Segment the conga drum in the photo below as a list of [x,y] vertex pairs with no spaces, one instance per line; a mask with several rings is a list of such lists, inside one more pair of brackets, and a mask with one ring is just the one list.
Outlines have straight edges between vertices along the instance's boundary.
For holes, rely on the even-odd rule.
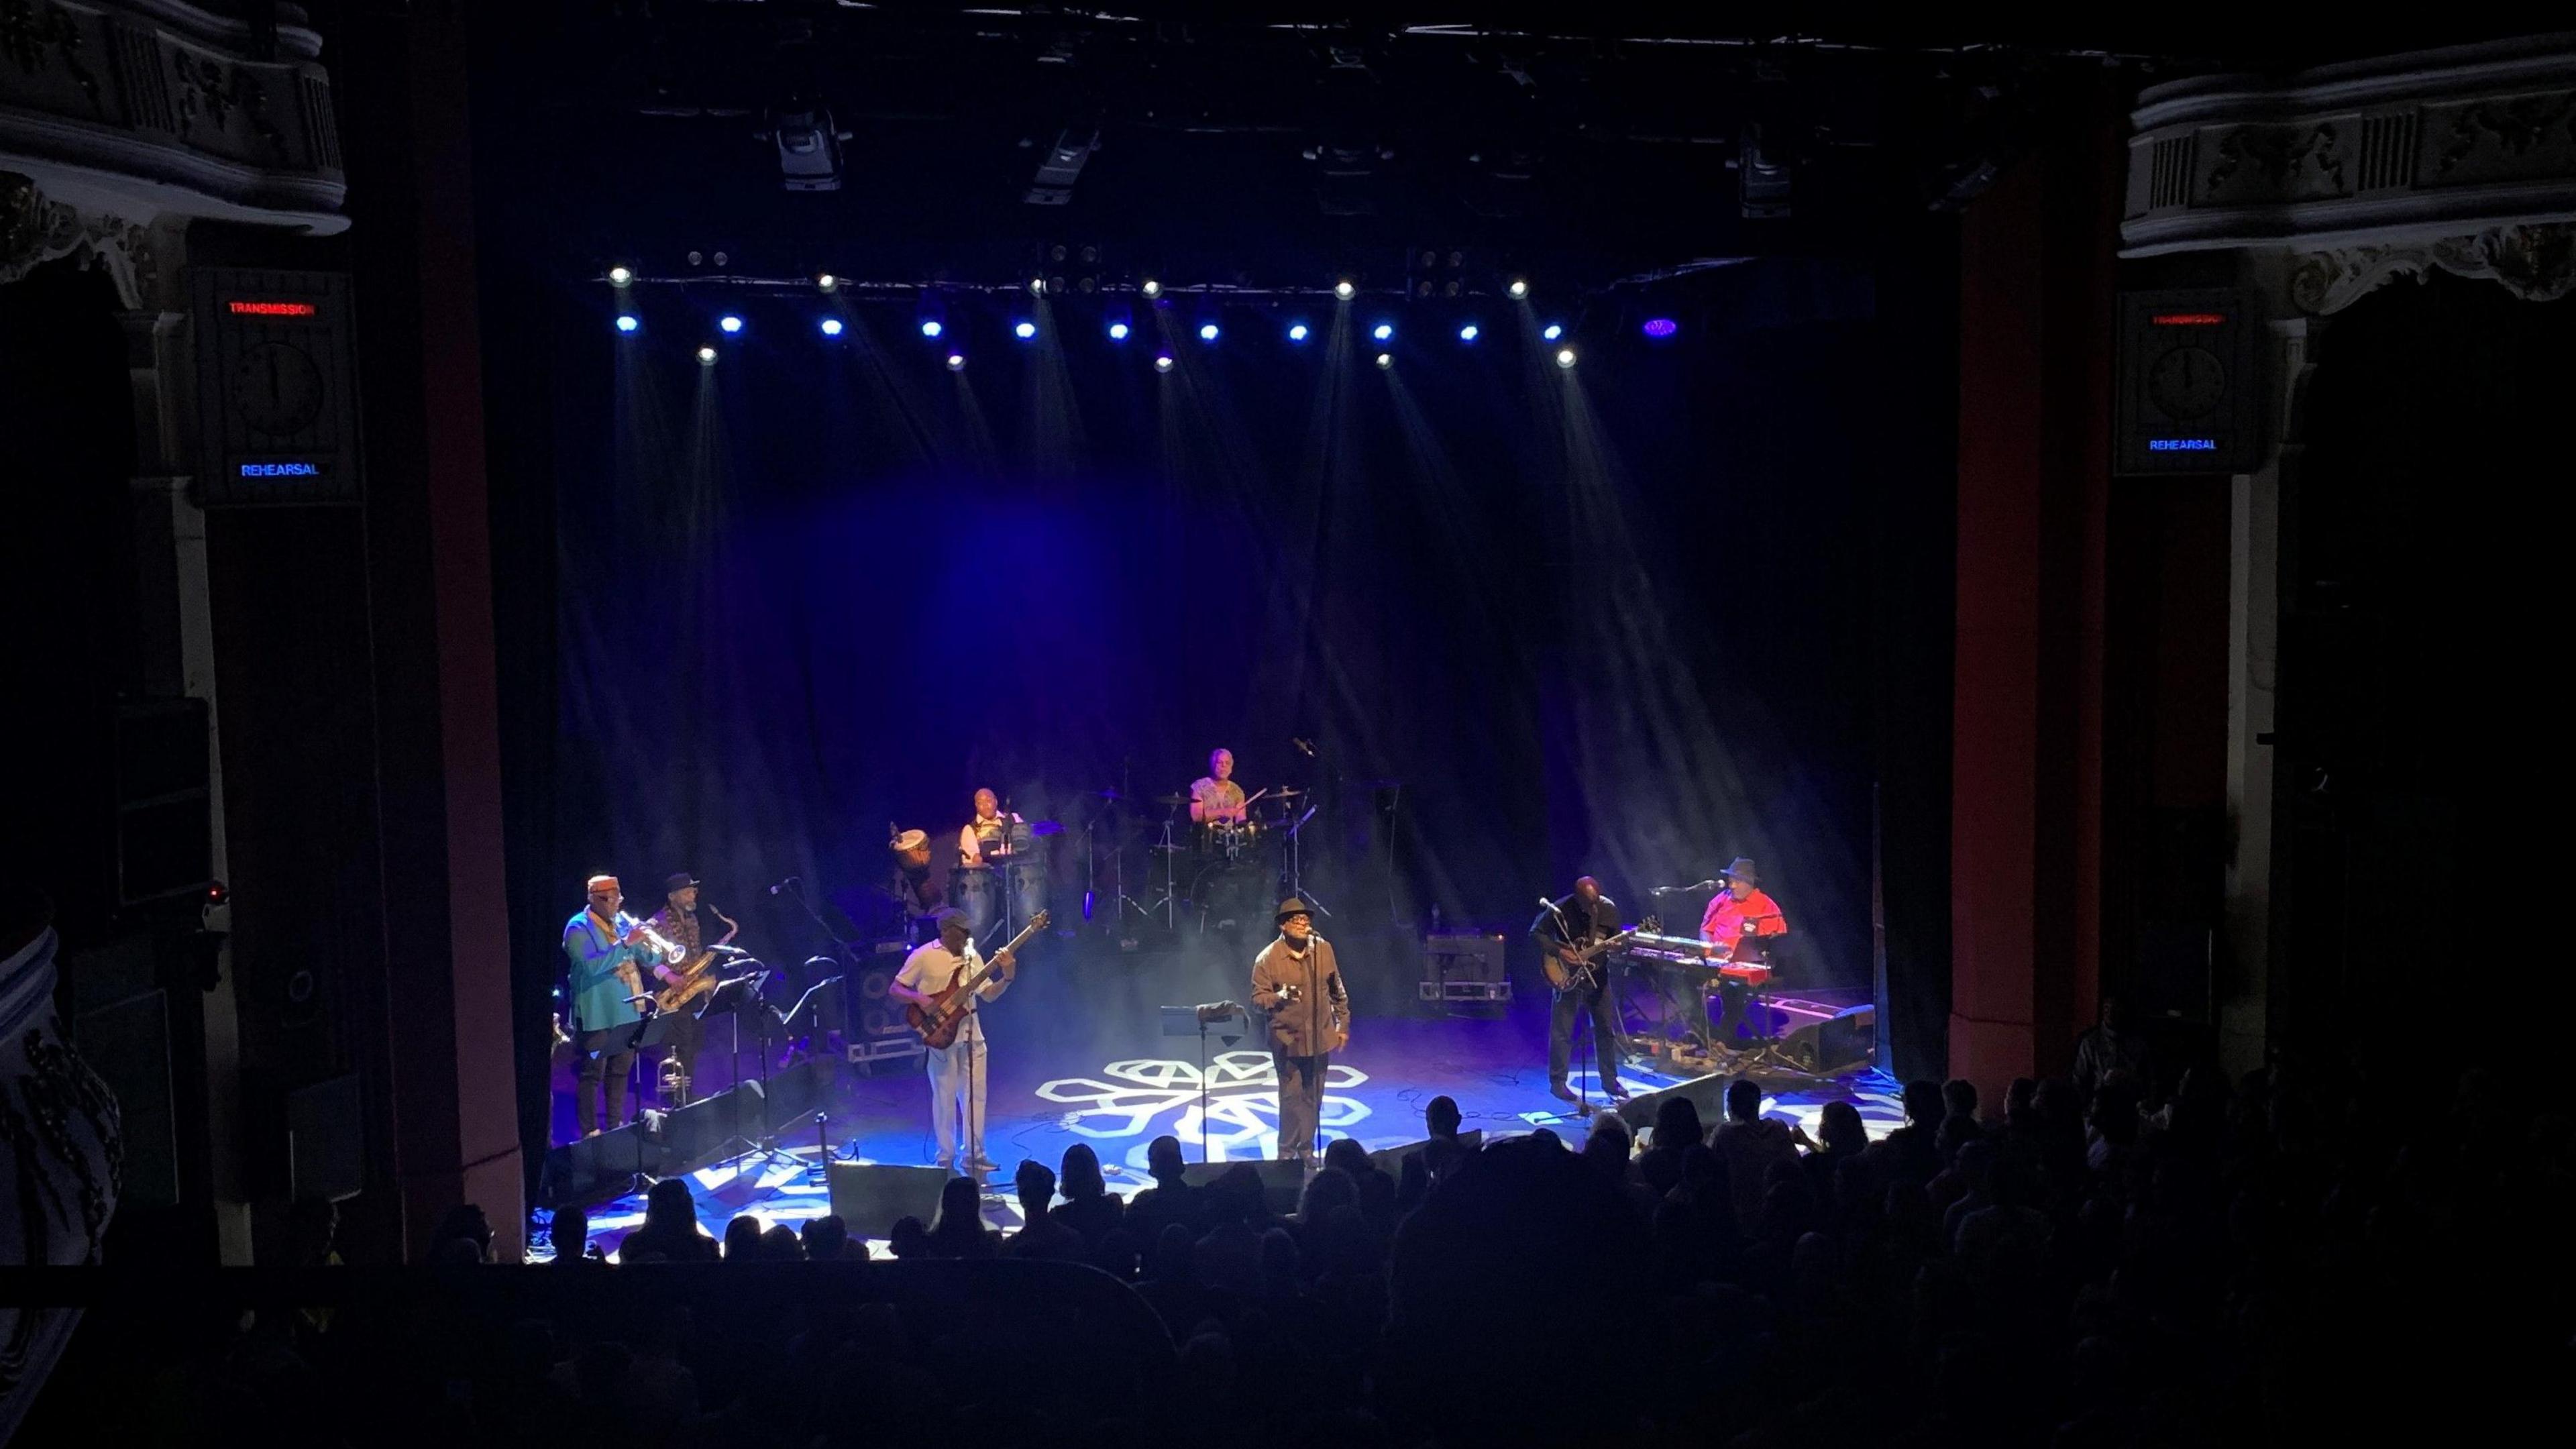
[[980,864],[956,866],[951,872],[948,887],[948,900],[951,905],[965,912],[973,935],[980,940],[988,933],[999,918],[1001,884],[995,867]]
[[1025,921],[1047,907],[1048,897],[1047,865],[1043,855],[1032,853],[1015,857],[1006,867],[1014,920]]

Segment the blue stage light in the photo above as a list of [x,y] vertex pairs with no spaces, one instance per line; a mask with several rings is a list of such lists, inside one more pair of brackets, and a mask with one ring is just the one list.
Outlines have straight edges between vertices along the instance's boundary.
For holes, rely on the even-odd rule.
[[1673,337],[1679,330],[1677,320],[1664,317],[1657,317],[1647,320],[1643,325],[1642,329],[1646,337],[1660,339]]
[[717,350],[711,345],[702,345],[697,351],[696,356],[702,365],[713,365],[717,359]]
[[1031,321],[1023,320],[1016,323],[1013,328],[1014,335],[1021,340],[1031,340],[1037,335],[1037,326]]
[[944,329],[942,323],[936,318],[924,318],[920,324],[920,333],[926,338],[937,338],[941,336]]
[[1391,340],[1394,333],[1394,329],[1391,324],[1382,322],[1372,329],[1371,335],[1374,340],[1383,343]]
[[1477,325],[1470,323],[1461,327],[1458,334],[1459,338],[1462,342],[1471,343],[1478,339],[1480,331]]
[[844,325],[843,321],[836,317],[827,317],[820,320],[819,326],[822,333],[828,337],[838,337],[844,332]]
[[952,352],[946,359],[946,367],[953,372],[961,371],[965,368],[967,360],[963,354]]
[[737,315],[727,314],[719,318],[718,324],[721,330],[728,334],[737,334],[743,330],[744,324],[743,319]]
[[1172,370],[1174,363],[1173,357],[1168,354],[1158,354],[1153,365],[1158,372],[1167,373]]
[[1123,341],[1129,336],[1131,330],[1129,324],[1123,321],[1111,323],[1108,328],[1108,335],[1112,341]]
[[1551,324],[1542,330],[1543,339],[1552,342],[1558,340],[1564,334],[1564,328],[1558,324]]
[[1302,343],[1310,336],[1309,329],[1303,322],[1291,325],[1287,332],[1288,339],[1294,343]]
[[1380,353],[1375,357],[1376,364],[1381,370],[1391,368],[1393,361],[1391,354],[1385,353]]
[[1201,325],[1198,329],[1198,335],[1202,341],[1212,343],[1220,337],[1220,328],[1213,321]]
[[622,314],[616,317],[614,325],[619,332],[629,334],[637,332],[640,328],[640,319],[632,314]]

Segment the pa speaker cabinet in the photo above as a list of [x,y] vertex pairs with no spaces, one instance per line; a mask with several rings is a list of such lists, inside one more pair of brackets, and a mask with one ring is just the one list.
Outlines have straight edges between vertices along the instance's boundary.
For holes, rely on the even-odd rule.
[[893,1225],[905,1216],[917,1218],[926,1226],[934,1221],[946,1181],[953,1174],[936,1166],[905,1166],[835,1162],[828,1167],[828,1193],[832,1213],[839,1217],[854,1237],[880,1239],[889,1236]]

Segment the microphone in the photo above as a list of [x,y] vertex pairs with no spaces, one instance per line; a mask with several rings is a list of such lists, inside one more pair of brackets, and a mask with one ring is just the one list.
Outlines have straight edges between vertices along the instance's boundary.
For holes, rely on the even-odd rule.
[[783,881],[768,888],[768,894],[775,896],[781,893],[789,886],[796,883],[800,878],[791,875]]
[[1291,744],[1301,753],[1310,758],[1314,758],[1316,753],[1312,741],[1302,738],[1292,738]]

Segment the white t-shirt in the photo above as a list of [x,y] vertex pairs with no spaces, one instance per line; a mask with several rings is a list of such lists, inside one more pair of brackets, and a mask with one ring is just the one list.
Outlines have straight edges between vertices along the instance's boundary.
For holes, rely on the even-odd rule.
[[[985,964],[974,942],[968,941],[962,954],[953,954],[937,941],[917,948],[909,954],[895,979],[907,988],[934,996],[981,970]],[[982,1040],[979,1003],[997,999],[1007,984],[998,972],[977,988],[957,1040]]]

